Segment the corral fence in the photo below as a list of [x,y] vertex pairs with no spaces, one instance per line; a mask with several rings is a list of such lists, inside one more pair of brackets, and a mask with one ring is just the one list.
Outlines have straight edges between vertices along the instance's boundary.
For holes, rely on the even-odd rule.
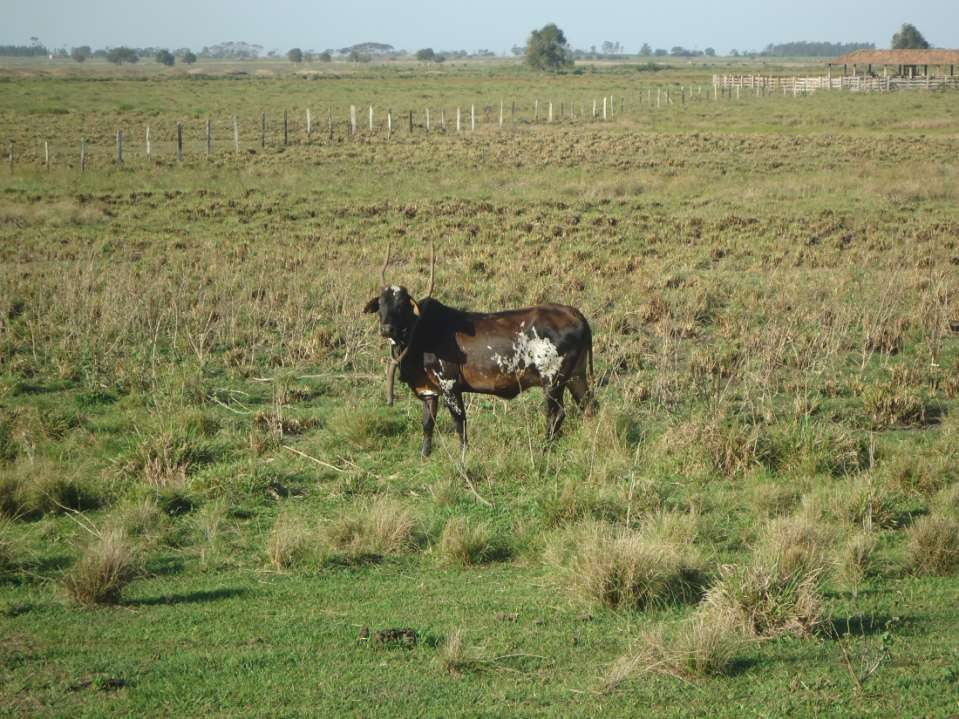
[[123,128],[79,138],[67,148],[59,139],[54,142],[37,135],[20,146],[12,139],[8,145],[8,160],[11,173],[19,164],[47,169],[55,165],[83,172],[92,166],[124,166],[130,161],[156,165],[254,155],[268,148],[307,147],[316,144],[382,141],[389,143],[395,136],[469,136],[478,131],[506,131],[524,126],[608,123],[628,113],[682,107],[699,103],[737,100],[751,97],[802,96],[821,90],[844,90],[864,92],[910,89],[938,90],[959,87],[959,76],[904,78],[848,76],[838,77],[785,77],[761,75],[714,75],[712,86],[671,84],[635,88],[629,96],[611,95],[583,100],[505,100],[398,111],[370,104],[325,107],[316,114],[309,107],[296,110],[209,118]]
[[901,90],[933,90],[959,89],[959,76],[954,75],[917,77],[859,76],[837,76],[790,77],[757,75],[713,75],[713,91],[738,91],[749,90],[760,95],[777,93],[799,95],[817,91],[840,90],[855,92],[887,92]]

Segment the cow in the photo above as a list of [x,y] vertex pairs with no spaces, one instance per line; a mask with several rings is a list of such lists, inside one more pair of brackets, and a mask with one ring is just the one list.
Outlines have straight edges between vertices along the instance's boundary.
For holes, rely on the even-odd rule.
[[461,453],[465,455],[467,445],[466,416],[463,393],[479,393],[509,399],[532,387],[542,387],[545,395],[546,431],[547,443],[556,438],[565,417],[564,392],[567,388],[584,414],[591,415],[595,404],[590,384],[593,376],[592,332],[586,318],[578,309],[556,303],[490,313],[473,312],[452,308],[433,298],[435,251],[431,244],[429,287],[424,298],[416,301],[405,287],[387,284],[386,271],[391,259],[391,245],[380,273],[382,291],[365,305],[364,313],[378,313],[381,336],[389,341],[391,357],[387,377],[387,404],[394,404],[395,371],[423,403],[423,428],[422,457],[430,456],[439,398],[443,399],[451,414],[460,442]]

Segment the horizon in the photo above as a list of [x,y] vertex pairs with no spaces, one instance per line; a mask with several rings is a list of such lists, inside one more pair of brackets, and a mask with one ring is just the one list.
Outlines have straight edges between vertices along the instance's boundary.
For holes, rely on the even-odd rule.
[[[319,51],[342,48],[365,42],[380,42],[409,52],[428,47],[438,50],[488,50],[498,55],[509,55],[512,46],[525,44],[530,31],[553,21],[564,31],[572,48],[587,50],[606,41],[621,43],[624,54],[636,54],[644,43],[668,50],[675,46],[701,51],[710,46],[723,56],[734,50],[757,53],[769,45],[799,42],[874,43],[878,49],[888,47],[893,35],[905,21],[914,24],[934,47],[959,47],[959,4],[930,0],[901,18],[898,4],[883,0],[867,16],[856,8],[837,7],[823,0],[812,0],[800,8],[751,0],[735,0],[720,7],[698,0],[681,7],[634,8],[603,0],[590,6],[558,7],[536,0],[518,8],[501,0],[490,0],[480,9],[453,9],[435,0],[427,0],[410,8],[375,0],[361,7],[303,7],[287,0],[279,0],[270,7],[216,0],[195,3],[173,0],[159,6],[133,8],[117,0],[100,0],[93,13],[83,4],[52,0],[36,0],[28,5],[15,2],[9,22],[0,31],[0,45],[28,45],[34,36],[50,50],[88,45],[96,49],[123,46],[197,50],[225,42],[246,42],[281,54],[294,47]],[[303,26],[317,25],[317,30],[304,32]]]

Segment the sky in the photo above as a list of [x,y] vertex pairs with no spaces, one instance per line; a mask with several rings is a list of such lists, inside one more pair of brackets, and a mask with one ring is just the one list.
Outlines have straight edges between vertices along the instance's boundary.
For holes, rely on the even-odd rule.
[[189,47],[195,50],[224,41],[245,41],[283,52],[292,47],[319,50],[344,47],[367,41],[388,43],[399,49],[489,49],[500,55],[516,44],[523,44],[530,30],[551,21],[560,25],[573,47],[587,48],[607,40],[621,43],[627,52],[636,52],[643,43],[668,49],[677,45],[692,49],[757,50],[771,43],[795,41],[872,42],[887,48],[892,35],[904,21],[913,23],[935,47],[959,48],[959,0],[918,0],[913,3],[873,0],[868,5],[821,0],[786,1],[782,0],[676,0],[672,2],[589,0],[574,2],[527,0],[257,0],[0,0],[0,44],[27,44],[33,35],[50,48],[80,46]]

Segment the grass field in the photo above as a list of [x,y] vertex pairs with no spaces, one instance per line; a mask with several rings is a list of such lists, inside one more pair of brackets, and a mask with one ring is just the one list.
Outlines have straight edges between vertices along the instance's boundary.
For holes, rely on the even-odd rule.
[[[279,62],[273,76],[83,71],[53,74],[19,66],[0,73],[0,140],[16,142],[17,164],[0,172],[0,713],[15,716],[305,715],[528,716],[949,716],[959,708],[959,93],[700,99],[655,110],[645,102],[649,88],[706,85],[715,68],[686,67],[652,73],[614,66],[546,79],[501,63],[441,70],[371,67],[309,81]],[[454,306],[489,310],[555,300],[581,307],[594,329],[599,411],[592,419],[573,414],[556,444],[543,449],[542,394],[534,390],[509,403],[474,397],[469,406],[471,448],[462,463],[448,416],[439,418],[433,458],[419,459],[421,405],[399,387],[396,407],[384,407],[386,350],[363,306],[375,293],[386,243],[394,243],[391,279],[418,293],[426,286],[429,239],[437,242],[437,298]],[[483,107],[477,132],[395,132],[344,136],[347,107],[371,104],[397,112]],[[609,121],[528,122],[531,101],[585,105],[606,94],[625,98],[625,111]],[[515,98],[528,115],[501,132],[485,112]],[[124,167],[110,163],[117,128],[128,138]],[[187,127],[187,158],[175,162],[175,123]],[[290,145],[283,147],[276,127],[285,109],[292,119]],[[301,119],[312,107],[320,132],[307,143]],[[242,153],[232,153],[232,115],[242,121]],[[206,158],[203,125],[214,118],[214,155]],[[259,147],[259,113],[271,117],[267,148]],[[86,173],[79,174],[79,137],[89,141]],[[324,122],[330,105],[339,120],[331,143]],[[153,132],[153,159],[142,154],[145,125]],[[50,169],[42,168],[42,142],[54,153]]]

